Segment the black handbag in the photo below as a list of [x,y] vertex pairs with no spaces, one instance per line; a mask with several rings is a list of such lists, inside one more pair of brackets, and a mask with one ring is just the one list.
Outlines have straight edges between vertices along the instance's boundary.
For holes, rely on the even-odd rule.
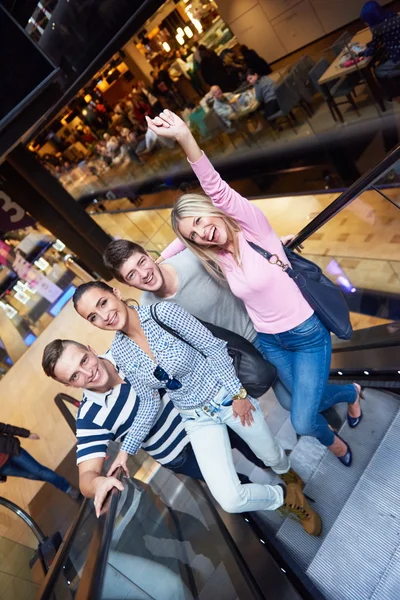
[[[198,319],[214,336],[227,342],[227,347],[229,355],[231,356],[236,373],[243,386],[247,391],[249,395],[255,398],[261,397],[273,384],[277,376],[277,372],[275,367],[264,359],[261,354],[253,345],[253,344],[238,334],[217,326]],[[155,322],[170,334],[184,342],[196,350],[189,342],[180,336],[178,332],[161,321],[157,315],[157,304],[150,306],[151,315]]]
[[283,263],[276,254],[271,253],[252,242],[248,241],[249,245],[272,265],[277,265],[296,283],[302,294],[324,326],[338,337],[345,340],[350,339],[353,331],[350,319],[349,309],[341,290],[324,275],[320,267],[311,261],[285,247],[284,251],[291,265]]

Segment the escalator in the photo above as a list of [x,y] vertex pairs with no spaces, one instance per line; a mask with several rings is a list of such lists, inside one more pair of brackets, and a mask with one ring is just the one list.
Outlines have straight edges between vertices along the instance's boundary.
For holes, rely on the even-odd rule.
[[[227,600],[261,598],[285,600],[394,600],[400,596],[400,505],[397,498],[400,484],[400,324],[393,317],[385,300],[374,314],[372,326],[358,328],[349,342],[334,339],[330,379],[345,382],[357,381],[365,387],[365,399],[362,403],[363,418],[358,428],[351,430],[346,423],[346,407],[338,405],[335,426],[353,450],[353,465],[347,469],[312,437],[295,438],[290,448],[292,465],[306,483],[305,492],[322,518],[324,527],[320,538],[309,537],[298,524],[273,512],[227,515],[215,504],[204,485],[160,468],[146,481],[140,480],[137,464],[133,469],[133,479],[124,479],[124,492],[113,490],[101,519],[95,519],[91,501],[86,501],[60,548],[40,591],[39,598],[91,600],[133,598],[137,599],[174,600],[191,598]],[[390,276],[390,288],[384,289],[383,267],[367,278],[367,285],[354,284],[355,273],[346,272],[345,261],[327,253],[314,259],[343,290],[355,319],[363,323],[366,297],[390,295],[400,301],[400,269],[399,284]],[[400,151],[398,147],[382,164],[366,174],[309,223],[291,243],[292,247],[312,238],[315,233],[334,229],[349,208],[357,213],[357,202],[361,193],[375,185],[399,159]],[[291,427],[288,414],[279,405],[266,416],[271,429],[278,438]],[[74,422],[71,412],[62,407],[68,397],[59,394],[57,404],[73,429]],[[398,256],[384,259],[396,274]],[[392,214],[398,225],[400,215],[395,204]],[[371,258],[367,255],[357,259],[369,265]]]
[[[361,401],[363,418],[357,429],[350,429],[346,421],[346,405],[336,405],[337,418],[334,426],[350,445],[353,453],[352,468],[345,469],[336,458],[313,438],[301,437],[291,450],[291,464],[306,482],[305,493],[316,502],[312,505],[319,513],[323,521],[323,534],[318,538],[309,537],[289,518],[283,520],[275,513],[259,513],[249,516],[268,540],[272,551],[277,552],[311,581],[327,600],[393,600],[399,597],[400,581],[400,543],[398,534],[400,523],[400,510],[397,498],[400,487],[400,453],[398,447],[400,428],[400,323],[388,309],[387,290],[354,285],[348,272],[342,267],[351,261],[337,260],[337,255],[327,252],[327,256],[312,257],[343,290],[351,311],[360,315],[372,295],[383,299],[374,315],[382,324],[356,330],[349,341],[333,339],[333,351],[330,377],[332,381],[346,383],[356,381],[365,387],[365,401]],[[398,160],[398,148],[386,160],[361,178],[340,196],[311,222],[291,243],[292,248],[304,242],[317,231],[322,237],[328,228],[332,232],[336,224],[344,220],[347,206],[357,213],[359,194],[374,186]],[[400,292],[400,279],[395,279],[395,291],[390,292],[395,312],[399,310]],[[380,272],[371,273],[366,267],[363,277],[372,285],[380,281]],[[392,202],[391,219],[400,221],[399,207]],[[371,261],[366,250],[365,264],[368,268]],[[399,253],[394,253],[389,262],[400,259]],[[364,258],[357,257],[359,264]]]

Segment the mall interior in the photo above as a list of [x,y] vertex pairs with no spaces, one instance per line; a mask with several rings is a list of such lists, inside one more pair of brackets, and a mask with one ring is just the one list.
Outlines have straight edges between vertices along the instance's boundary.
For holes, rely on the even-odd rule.
[[[365,2],[361,0],[118,0],[0,0],[2,55],[0,109],[0,600],[196,599],[205,600],[397,600],[400,587],[400,448],[400,15],[400,1]],[[153,133],[147,122],[166,109],[179,115],[221,176],[237,192],[262,211],[279,237],[292,236],[288,246],[301,252],[331,284],[332,299],[340,289],[354,332],[344,340],[333,334],[329,381],[334,384],[359,383],[363,390],[361,427],[350,426],[346,404],[337,404],[324,414],[331,428],[350,444],[353,461],[348,469],[314,437],[296,434],[289,414],[271,387],[260,397],[260,407],[270,429],[303,481],[305,497],[323,521],[322,534],[313,538],[299,524],[303,516],[264,510],[224,512],[204,482],[167,468],[142,448],[128,459],[129,478],[120,467],[114,475],[123,483],[123,491],[112,486],[97,519],[93,498],[78,495],[80,481],[76,458],[76,421],[83,391],[45,375],[41,365],[44,348],[55,339],[75,340],[102,356],[111,346],[116,332],[99,330],[75,311],[72,298],[80,284],[101,280],[120,290],[123,298],[141,303],[141,291],[115,279],[102,258],[111,240],[126,239],[141,245],[154,261],[176,237],[170,220],[174,204],[183,193],[202,191],[179,143]],[[235,448],[233,452],[235,470],[259,487],[276,485],[281,479],[268,467],[255,463]],[[49,483],[56,480],[12,470],[14,456],[34,456],[36,469],[44,465],[69,487]],[[94,424],[105,438],[105,477],[120,444]],[[17,451],[7,444],[18,437],[3,424],[23,429]],[[265,88],[272,91],[272,105],[263,98]],[[101,411],[108,411],[106,394]]]

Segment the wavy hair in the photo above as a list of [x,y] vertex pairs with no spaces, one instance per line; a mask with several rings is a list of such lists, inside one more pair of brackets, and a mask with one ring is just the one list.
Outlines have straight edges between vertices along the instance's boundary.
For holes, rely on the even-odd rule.
[[214,206],[210,198],[202,194],[192,193],[188,193],[183,195],[177,200],[171,213],[171,221],[172,227],[176,235],[197,257],[201,262],[207,271],[216,279],[220,281],[225,281],[225,276],[223,270],[221,261],[218,255],[220,250],[218,246],[200,246],[191,240],[184,237],[179,230],[179,224],[180,220],[186,217],[209,216],[219,217],[223,219],[227,229],[228,240],[232,242],[233,246],[233,256],[238,265],[240,264],[239,247],[237,235],[241,228],[238,222],[223,211]]

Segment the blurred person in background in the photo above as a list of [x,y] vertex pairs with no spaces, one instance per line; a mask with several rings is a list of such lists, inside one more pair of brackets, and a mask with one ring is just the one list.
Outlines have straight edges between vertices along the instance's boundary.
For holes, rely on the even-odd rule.
[[32,455],[22,448],[18,437],[23,437],[32,440],[38,440],[41,438],[36,433],[32,433],[27,429],[10,425],[4,423],[0,423],[0,481],[5,482],[8,476],[17,477],[50,483],[58,489],[76,500],[79,496],[79,491],[75,488],[64,478],[35,460]]
[[240,48],[241,53],[248,70],[252,70],[257,73],[261,76],[268,75],[272,72],[270,65],[261,57],[253,50],[244,45],[243,44]]
[[277,86],[273,80],[266,76],[261,76],[256,72],[248,69],[246,76],[247,82],[254,86],[257,101],[261,104],[261,110],[266,118],[274,114],[280,110],[275,91]]
[[229,75],[225,68],[221,59],[214,51],[210,50],[201,44],[195,54],[196,58],[197,52],[200,59],[200,70],[203,80],[211,87],[215,85],[219,85],[224,92],[233,92],[237,86],[234,78]]
[[372,56],[381,62],[375,67],[375,74],[379,81],[389,101],[393,98],[400,95],[400,17],[397,13],[384,9],[376,1],[369,1],[363,6],[360,17],[368,26],[371,30],[373,38],[366,49],[363,53],[364,56]]
[[218,116],[230,132],[234,130],[233,120],[236,118],[236,114],[230,103],[230,98],[233,96],[230,93],[226,94],[223,93],[221,87],[217,85],[211,87],[210,93],[214,101],[213,105],[213,109]]
[[232,49],[227,49],[222,51],[220,57],[222,59],[223,65],[226,71],[232,80],[235,84],[235,88],[239,87],[241,81],[245,78],[246,70],[247,70],[244,61],[239,58]]

